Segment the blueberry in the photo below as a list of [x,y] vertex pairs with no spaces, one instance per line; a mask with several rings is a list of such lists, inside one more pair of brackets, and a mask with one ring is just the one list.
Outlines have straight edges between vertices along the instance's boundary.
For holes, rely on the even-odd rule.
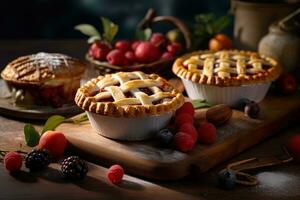
[[259,106],[256,102],[252,101],[246,105],[244,109],[244,112],[246,116],[253,118],[257,118],[260,110]]
[[226,170],[223,170],[219,173],[218,180],[220,187],[225,188],[223,189],[227,189],[229,190],[234,188],[236,184],[236,173],[234,171],[225,169]]
[[155,138],[158,142],[158,146],[163,147],[167,147],[172,143],[173,139],[174,136],[173,136],[172,132],[168,129],[164,129],[160,130],[156,135]]
[[240,99],[239,99],[237,103],[235,105],[236,108],[240,110],[244,110],[245,106],[251,102],[252,101],[246,98],[242,98]]

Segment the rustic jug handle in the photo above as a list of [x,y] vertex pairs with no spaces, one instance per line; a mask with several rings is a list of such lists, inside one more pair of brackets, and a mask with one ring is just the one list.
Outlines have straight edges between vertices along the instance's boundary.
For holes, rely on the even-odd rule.
[[191,41],[190,34],[189,30],[185,23],[181,20],[175,17],[171,16],[156,16],[154,9],[149,9],[145,16],[138,25],[138,28],[143,29],[144,29],[151,26],[153,23],[158,22],[167,22],[172,24],[176,26],[182,33],[184,37],[186,46],[186,49],[190,49],[191,45]]

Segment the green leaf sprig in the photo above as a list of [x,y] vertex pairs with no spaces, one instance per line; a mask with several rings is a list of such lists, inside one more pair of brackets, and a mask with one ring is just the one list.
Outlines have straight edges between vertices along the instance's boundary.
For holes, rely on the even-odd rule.
[[118,26],[107,18],[103,17],[101,17],[101,18],[103,33],[100,33],[93,25],[87,24],[80,24],[74,27],[74,29],[79,31],[83,34],[89,36],[88,40],[87,41],[89,44],[94,42],[98,40],[103,40],[110,44],[111,44],[116,35],[118,31]]
[[210,107],[213,106],[204,100],[193,100],[192,103],[194,108],[197,109]]
[[26,141],[27,146],[31,147],[35,147],[39,142],[39,140],[42,134],[49,130],[55,130],[56,127],[63,123],[69,123],[80,124],[80,123],[88,120],[86,113],[82,113],[80,114],[70,118],[66,118],[63,116],[58,115],[54,115],[48,118],[48,119],[44,125],[42,130],[41,134],[36,130],[32,124],[25,124],[24,129],[25,143]]
[[36,146],[39,142],[40,136],[39,134],[33,126],[32,124],[25,124],[24,129],[25,140],[27,145],[27,146],[32,147]]
[[136,34],[136,38],[140,40],[149,40],[152,34],[152,30],[149,28],[145,28],[147,29],[137,29]]
[[218,18],[212,13],[207,13],[209,14],[200,14],[195,16],[195,22],[192,28],[192,34],[193,42],[196,47],[194,48],[204,47],[202,48],[207,48],[207,46],[208,40],[218,33],[223,29],[230,23],[230,19],[229,16],[225,15]]

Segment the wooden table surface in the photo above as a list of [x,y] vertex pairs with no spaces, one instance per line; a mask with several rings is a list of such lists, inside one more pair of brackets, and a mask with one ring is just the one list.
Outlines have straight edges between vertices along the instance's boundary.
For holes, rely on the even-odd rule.
[[[87,200],[92,199],[231,199],[300,199],[300,165],[292,162],[287,164],[270,168],[262,169],[253,173],[261,183],[255,187],[238,186],[233,190],[229,191],[221,189],[217,187],[217,172],[227,164],[231,162],[252,157],[261,157],[281,154],[280,146],[292,135],[296,133],[300,133],[300,119],[296,123],[292,124],[284,130],[279,131],[274,137],[270,138],[235,157],[235,158],[224,163],[203,174],[194,175],[181,180],[164,182],[160,181],[146,180],[126,175],[122,184],[118,186],[113,185],[108,182],[105,177],[107,169],[93,164],[89,163],[89,172],[87,177],[84,181],[75,183],[68,182],[60,178],[59,164],[51,164],[47,170],[37,173],[30,173],[25,169],[21,172],[13,176],[8,173],[4,168],[3,163],[0,163],[0,200],[20,199],[25,200],[35,200],[42,199],[46,200],[55,199],[83,199]],[[34,50],[67,53],[73,56],[81,57],[86,50],[85,41],[0,41],[0,63],[3,67],[11,58],[28,53],[35,52]],[[39,124],[39,122],[26,120],[21,121],[3,116],[0,116],[0,148],[13,149],[17,149],[24,140],[23,135],[23,129],[24,123],[28,122]]]

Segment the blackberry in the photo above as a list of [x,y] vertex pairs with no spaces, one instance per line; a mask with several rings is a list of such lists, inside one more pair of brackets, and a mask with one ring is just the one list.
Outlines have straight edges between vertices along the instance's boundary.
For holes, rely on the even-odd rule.
[[44,149],[41,150],[35,149],[34,150],[26,155],[25,160],[25,166],[31,170],[32,171],[38,171],[43,169],[47,167],[51,162],[52,158],[48,150]]
[[83,179],[86,175],[88,170],[88,168],[84,160],[81,159],[77,156],[70,156],[62,161],[62,164],[61,169],[64,176],[66,178],[70,180],[79,180]]

